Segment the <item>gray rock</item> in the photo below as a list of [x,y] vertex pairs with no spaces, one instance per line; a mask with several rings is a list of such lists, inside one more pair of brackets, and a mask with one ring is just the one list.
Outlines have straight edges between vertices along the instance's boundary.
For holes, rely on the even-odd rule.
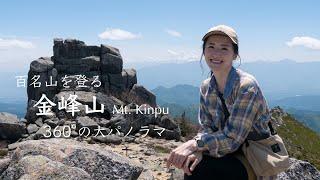
[[[181,133],[180,128],[177,128],[173,130],[166,129],[164,128],[164,131],[163,129],[163,127],[160,127],[156,125],[149,125],[149,131],[148,135],[152,137],[160,138],[170,140],[180,140],[181,136]],[[162,130],[163,130],[163,132],[161,132]]]
[[38,117],[36,114],[37,112],[38,114],[38,109],[37,107],[33,107],[37,102],[34,100],[29,100],[28,102],[26,116],[25,114],[25,119],[26,119],[28,123],[34,123]]
[[54,128],[59,125],[62,125],[59,119],[57,118],[50,118],[52,119],[47,119],[43,122],[45,123],[51,127],[52,128]]
[[37,140],[40,139],[48,138],[52,137],[52,133],[51,132],[52,128],[47,124],[46,123],[33,135],[33,139]]
[[90,67],[82,64],[78,65],[62,65],[59,64],[55,65],[55,67],[60,74],[62,73],[71,74],[75,74],[79,73],[86,72],[90,71]]
[[154,180],[155,179],[153,175],[151,170],[149,169],[144,169],[144,170],[139,177],[138,180]]
[[36,125],[40,127],[43,126],[43,119],[42,118],[38,118],[35,122]]
[[66,39],[64,42],[63,39],[55,39],[54,42],[54,47],[53,47],[55,63],[59,58],[69,59],[73,59],[82,58],[90,56],[100,56],[100,47],[96,46],[86,46],[86,44],[82,41],[81,41],[74,39]]
[[147,89],[140,85],[136,84],[134,84],[129,94],[129,96],[128,98],[130,102],[133,102],[139,105],[145,104],[149,104],[151,107],[155,107],[157,106],[156,101],[156,96],[151,92],[147,90]]
[[108,45],[102,44],[101,45],[101,54],[107,54],[107,53],[119,56],[121,56],[120,53],[119,49],[116,48]]
[[86,127],[90,129],[91,134],[94,134],[96,128],[97,130],[99,125],[94,121],[94,120],[87,116],[83,116],[85,117],[77,117],[76,120],[77,126],[77,130],[79,130],[81,128]]
[[72,130],[71,133],[71,137],[75,137],[79,136],[78,132],[77,132],[74,130]]
[[[44,94],[51,100],[57,92],[57,86],[54,85],[57,83],[57,70],[54,68],[50,69],[46,70],[48,71],[41,72],[37,72],[30,69],[28,73],[28,88],[27,86],[28,101],[33,100],[37,101],[41,98],[42,94]],[[35,82],[38,83],[37,86],[31,85],[31,84]]]
[[160,121],[156,121],[158,125],[167,129],[172,130],[178,128],[178,126],[174,121],[174,120],[169,117],[170,116],[164,115],[160,118]]
[[0,159],[0,175],[6,170],[9,165],[11,160],[9,159],[11,158],[3,158],[5,159]]
[[93,141],[94,140],[95,141],[104,143],[109,144],[114,144],[118,145],[121,144],[122,140],[119,136],[112,134],[111,135],[101,136],[95,136],[97,137],[93,136],[91,137]]
[[[0,177],[4,179],[16,179],[20,177],[23,179],[44,179],[48,180],[51,179],[70,179],[74,180],[81,179],[90,179],[90,175],[82,169],[74,167],[70,167],[61,163],[56,161],[52,161],[52,160],[42,155],[32,155],[23,157],[19,160],[18,164],[11,164],[3,173]],[[38,168],[41,167],[41,169]]]
[[182,169],[174,168],[175,169],[170,169],[171,175],[169,179],[170,180],[184,179],[184,171]]
[[121,132],[125,134],[135,134],[141,130],[142,126],[146,126],[155,122],[155,117],[151,115],[146,114],[136,113],[136,110],[132,109],[128,109],[127,112],[128,113],[121,113],[113,114],[113,115],[109,122],[111,127],[116,128]]
[[99,69],[100,61],[100,57],[98,56],[88,56],[86,57],[75,59],[59,58],[55,60],[55,64],[64,65],[70,65],[68,66],[75,65],[79,65],[84,64],[89,66],[96,70],[101,70]]
[[132,143],[135,141],[135,137],[130,135],[131,136],[125,136],[124,139],[125,142]]
[[31,134],[36,132],[40,129],[39,128],[36,124],[30,124],[27,126],[27,130],[29,134]]
[[97,103],[102,104],[104,104],[105,108],[105,111],[107,111],[109,116],[106,116],[107,119],[111,119],[109,118],[111,117],[113,113],[112,113],[114,109],[114,107],[121,106],[123,106],[125,103],[113,96],[109,95],[109,96],[103,93],[99,92],[96,95],[97,99]]
[[124,69],[122,72],[122,76],[125,77],[126,82],[125,85],[126,83],[126,88],[128,89],[132,89],[133,85],[136,84],[137,84],[137,77],[136,73],[137,74],[135,69],[131,68],[132,69]]
[[99,122],[97,122],[100,126],[105,127],[109,127],[109,122],[111,121],[104,119],[100,120]]
[[109,83],[110,87],[109,87],[112,94],[114,94],[118,91],[124,91],[126,87],[126,78],[122,76],[122,73],[117,73],[119,74],[106,74],[108,75]]
[[300,179],[307,180],[319,180],[320,178],[320,172],[312,165],[308,162],[300,160],[294,159],[295,158],[290,158],[289,163],[290,161],[290,166],[288,170],[277,175],[277,179],[282,180],[302,180]]
[[31,62],[30,67],[30,69],[31,71],[40,73],[42,72],[46,72],[50,70],[54,67],[54,65],[53,60],[52,62],[50,58],[42,58],[44,57],[40,58]]
[[116,97],[124,101],[126,101],[128,95],[130,90],[133,86],[133,85],[137,83],[136,71],[133,69],[123,69],[121,73],[111,74],[113,73],[102,74],[101,78],[104,89],[107,94],[111,94]]
[[0,179],[18,179],[22,177],[29,179],[91,179],[95,180],[114,179],[137,179],[141,173],[143,169],[141,165],[129,160],[129,159],[113,152],[94,145],[83,143],[68,139],[52,138],[54,139],[40,140],[35,141],[31,140],[17,143],[16,148],[11,157],[16,161],[8,163],[9,165],[0,176]]
[[20,121],[22,123],[26,124],[28,122],[25,118],[21,118]]
[[121,73],[123,68],[123,61],[121,56],[108,53],[101,55],[101,61],[100,59],[101,65],[101,70],[103,74],[109,73],[116,74]]
[[12,140],[14,141],[19,139],[22,135],[26,133],[26,128],[24,124],[19,122],[19,120],[16,115],[4,112],[0,112],[0,139],[8,140]]
[[130,130],[130,134],[135,134],[133,133],[139,132],[142,126],[146,125],[147,119],[146,121],[147,117],[143,114],[135,113],[135,110],[128,110],[128,114],[122,114],[114,115],[114,118],[110,120],[113,121],[117,121],[112,127],[116,128],[121,132],[125,134],[128,134]]

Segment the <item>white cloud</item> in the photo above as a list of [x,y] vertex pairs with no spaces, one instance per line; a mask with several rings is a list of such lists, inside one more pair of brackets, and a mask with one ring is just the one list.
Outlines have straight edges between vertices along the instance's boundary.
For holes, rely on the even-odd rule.
[[169,54],[170,58],[171,58],[182,61],[187,61],[200,59],[201,54],[200,51],[191,51],[183,50],[179,51],[173,50],[168,49],[167,51]]
[[106,31],[103,32],[98,35],[101,39],[118,40],[127,40],[140,38],[142,36],[139,34],[135,34],[124,30],[118,29],[107,28]]
[[35,46],[32,42],[19,40],[17,39],[1,39],[0,37],[0,49],[8,49],[15,48],[30,49],[35,48]]
[[167,50],[170,55],[174,55],[175,56],[179,55],[179,53],[175,51],[171,50]]
[[316,50],[320,50],[320,40],[315,38],[304,36],[300,37],[295,37],[291,39],[292,40],[286,43],[289,47],[298,46],[304,46],[304,47]]
[[181,37],[182,36],[181,33],[174,30],[166,29],[165,31],[170,35],[176,37]]

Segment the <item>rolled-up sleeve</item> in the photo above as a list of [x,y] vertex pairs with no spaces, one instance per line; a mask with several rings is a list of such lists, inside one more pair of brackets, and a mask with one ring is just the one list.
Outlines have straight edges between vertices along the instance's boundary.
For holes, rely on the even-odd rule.
[[261,101],[258,95],[258,88],[255,86],[248,86],[240,89],[240,91],[231,109],[229,118],[226,120],[225,124],[224,129],[213,132],[209,131],[208,128],[210,122],[204,117],[201,116],[202,111],[207,107],[202,107],[200,102],[199,115],[199,121],[203,131],[199,132],[197,136],[199,136],[209,148],[210,155],[214,157],[221,157],[229,153],[235,152],[244,141],[248,135],[252,127],[252,123],[258,114],[261,109],[262,105]]

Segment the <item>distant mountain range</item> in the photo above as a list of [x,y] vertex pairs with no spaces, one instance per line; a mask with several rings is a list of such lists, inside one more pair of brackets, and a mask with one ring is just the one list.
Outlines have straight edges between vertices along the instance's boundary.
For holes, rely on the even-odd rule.
[[271,104],[282,106],[282,107],[287,109],[289,108],[293,108],[303,110],[307,110],[320,111],[320,96],[314,95],[302,95],[304,96],[299,95],[297,96],[284,98],[277,100],[276,100]]
[[[186,112],[186,116],[193,122],[197,123],[197,117],[199,105],[199,88],[191,85],[177,85],[170,88],[166,88],[162,86],[156,88],[151,91],[155,94],[157,98],[157,102],[160,106],[169,108],[169,112],[174,116],[181,116],[182,112]],[[304,124],[315,131],[320,133],[320,96],[295,96],[293,97],[289,97],[277,100],[272,100],[268,103],[271,108],[275,106],[280,106],[284,109],[290,113],[297,119]]]
[[[293,97],[297,95],[320,95],[320,78],[315,74],[318,74],[320,67],[320,62],[308,62],[300,63],[288,59],[280,61],[274,62],[263,61],[259,61],[247,63],[243,63],[239,68],[242,69],[255,76],[268,100],[279,100],[288,97]],[[138,83],[149,89],[154,89],[160,86],[169,88],[178,85],[185,84],[192,85],[199,88],[201,82],[209,76],[209,71],[204,60],[202,61],[203,71],[202,71],[199,60],[185,63],[173,63],[157,64],[153,66],[143,67],[137,68]]]
[[187,85],[185,84],[183,85],[177,85],[173,87],[169,88],[168,88],[161,86],[158,87],[152,90],[151,91],[155,93],[157,98],[157,103],[163,104],[164,103],[174,103],[182,105],[197,104],[199,103],[199,88],[191,85]]

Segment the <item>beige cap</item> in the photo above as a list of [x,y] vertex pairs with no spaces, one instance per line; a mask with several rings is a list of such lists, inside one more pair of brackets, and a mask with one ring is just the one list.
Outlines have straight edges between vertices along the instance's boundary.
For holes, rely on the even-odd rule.
[[215,34],[227,35],[233,42],[233,43],[238,44],[238,39],[236,31],[232,28],[228,26],[224,25],[219,25],[215,26],[209,29],[207,33],[206,33],[202,39],[203,41],[209,36]]

